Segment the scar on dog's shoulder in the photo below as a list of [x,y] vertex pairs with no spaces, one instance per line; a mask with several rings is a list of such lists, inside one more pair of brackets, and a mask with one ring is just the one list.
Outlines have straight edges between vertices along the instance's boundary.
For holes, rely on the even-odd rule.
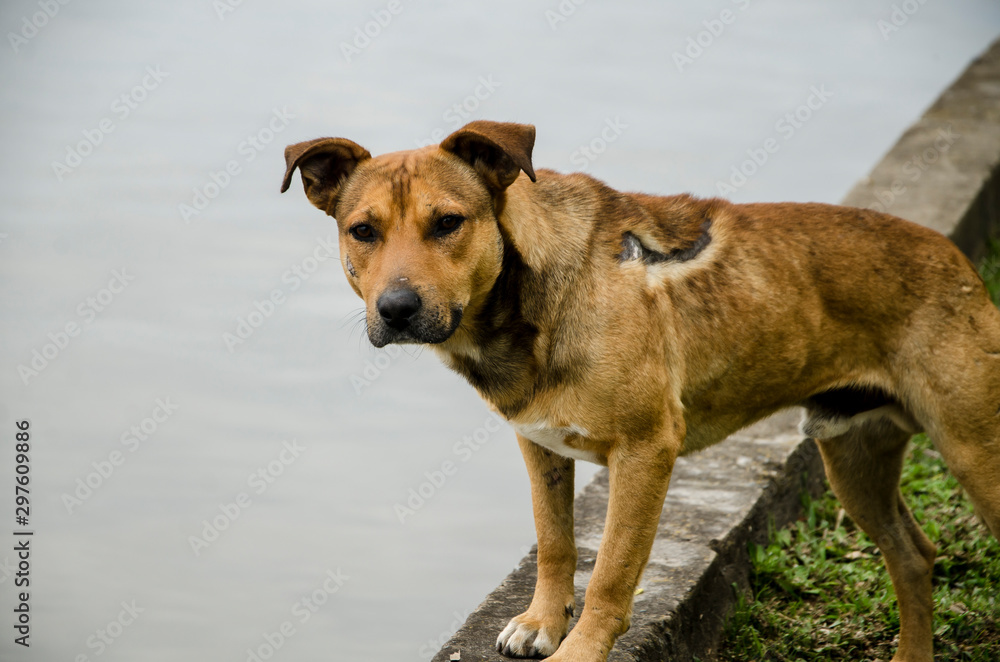
[[711,244],[713,236],[713,220],[722,201],[712,200],[700,200],[686,195],[660,199],[638,194],[635,198],[648,216],[622,232],[621,251],[618,255],[619,262],[640,261],[647,265],[674,262],[686,262],[695,258]]
[[709,219],[702,224],[702,234],[690,245],[684,248],[675,248],[667,252],[656,251],[644,244],[638,236],[629,231],[623,232],[622,243],[622,251],[619,255],[619,261],[624,262],[635,260],[640,260],[649,265],[666,262],[684,262],[693,259],[707,247],[711,241],[711,220]]

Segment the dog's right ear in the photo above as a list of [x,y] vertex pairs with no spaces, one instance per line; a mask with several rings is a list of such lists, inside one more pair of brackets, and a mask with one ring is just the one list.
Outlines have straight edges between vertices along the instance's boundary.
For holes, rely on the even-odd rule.
[[357,143],[343,138],[320,138],[287,146],[285,150],[286,169],[281,188],[282,193],[288,189],[295,169],[299,168],[306,195],[312,204],[332,216],[334,212],[338,196],[345,181],[360,163],[371,158],[371,154]]

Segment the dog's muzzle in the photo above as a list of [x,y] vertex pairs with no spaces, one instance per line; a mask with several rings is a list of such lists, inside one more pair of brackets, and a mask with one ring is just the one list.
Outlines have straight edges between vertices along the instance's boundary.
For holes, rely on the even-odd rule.
[[410,288],[396,288],[382,293],[377,300],[375,306],[378,317],[370,321],[368,331],[370,341],[378,348],[391,343],[402,344],[422,343],[433,344],[443,342],[448,339],[461,323],[462,315],[462,306],[454,306],[450,308],[425,305],[418,292]]

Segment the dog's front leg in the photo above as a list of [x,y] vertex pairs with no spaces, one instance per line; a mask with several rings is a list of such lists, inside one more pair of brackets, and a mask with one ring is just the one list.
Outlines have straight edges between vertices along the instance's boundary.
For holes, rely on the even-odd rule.
[[683,421],[675,423],[668,421],[653,438],[624,441],[614,447],[608,458],[610,491],[607,518],[594,572],[587,589],[584,606],[578,622],[549,662],[604,662],[618,636],[629,629],[634,593],[649,556],[655,536],[673,465],[683,441]]
[[537,558],[537,578],[533,599],[527,611],[513,618],[499,636],[496,645],[498,651],[507,656],[516,657],[539,657],[553,654],[566,634],[569,621],[574,609],[574,575],[577,561],[573,517],[574,481],[574,460],[560,456],[519,435],[518,440],[529,474],[538,545]]

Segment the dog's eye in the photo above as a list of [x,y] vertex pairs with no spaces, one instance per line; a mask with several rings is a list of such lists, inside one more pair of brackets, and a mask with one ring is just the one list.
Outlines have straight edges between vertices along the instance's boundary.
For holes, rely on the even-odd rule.
[[440,237],[455,231],[465,220],[463,217],[456,215],[447,215],[440,218],[435,226],[434,235]]
[[373,227],[367,224],[359,224],[351,227],[349,230],[350,234],[357,240],[365,242],[372,242],[375,238],[375,232]]

